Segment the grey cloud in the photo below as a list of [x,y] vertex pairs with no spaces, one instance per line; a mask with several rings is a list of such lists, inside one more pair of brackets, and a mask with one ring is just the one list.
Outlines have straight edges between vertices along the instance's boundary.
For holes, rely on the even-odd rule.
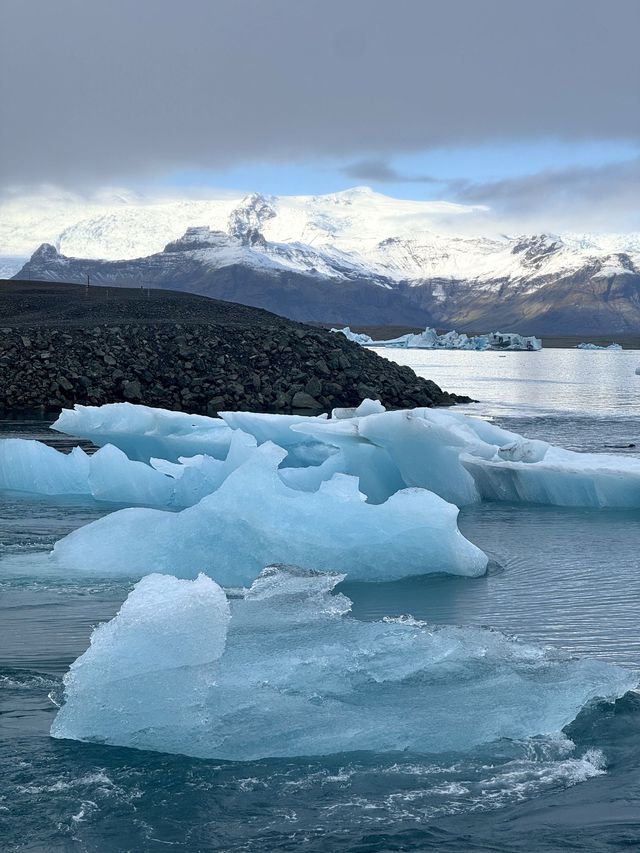
[[479,183],[460,181],[449,183],[449,196],[458,201],[471,204],[488,204],[492,210],[488,218],[524,225],[540,223],[545,228],[555,227],[559,229],[579,223],[581,228],[592,228],[605,231],[628,230],[640,230],[640,158],[589,168],[585,167],[546,171],[526,176],[493,182]]
[[637,139],[640,135],[637,85],[640,71],[637,37],[640,9],[637,0],[538,0],[534,3],[511,0],[245,0],[3,0],[0,13],[0,185],[50,182],[81,187],[148,176],[176,168],[223,168],[253,161],[302,162],[319,158],[357,160],[365,156],[383,160],[395,153],[441,146],[538,137]]
[[343,169],[343,173],[351,179],[367,181],[378,183],[440,183],[439,179],[429,175],[414,175],[401,173],[384,160],[362,160],[351,164]]

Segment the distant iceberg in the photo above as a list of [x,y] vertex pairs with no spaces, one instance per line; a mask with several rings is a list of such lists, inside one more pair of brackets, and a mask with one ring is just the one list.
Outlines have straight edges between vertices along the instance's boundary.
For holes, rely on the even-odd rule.
[[576,346],[577,349],[586,350],[598,350],[621,351],[623,349],[621,345],[616,343],[612,343],[606,346],[602,345],[598,345],[591,343],[581,343]]
[[331,332],[342,334],[350,340],[363,346],[397,348],[469,350],[482,351],[491,350],[514,351],[539,351],[542,347],[541,339],[531,336],[527,337],[514,333],[507,333],[495,332],[485,335],[471,336],[453,331],[440,335],[432,328],[427,327],[423,332],[416,334],[407,334],[393,339],[383,340],[375,340],[365,334],[354,333],[348,326],[341,329],[332,328]]
[[587,704],[595,700],[613,701],[635,686],[634,674],[603,661],[575,660],[541,647],[517,642],[496,631],[480,628],[430,627],[409,617],[364,623],[349,616],[351,600],[332,591],[344,575],[315,573],[282,566],[268,567],[240,597],[228,598],[218,584],[202,574],[191,582],[153,573],[137,584],[114,618],[94,630],[89,647],[72,665],[64,679],[65,701],[51,726],[54,737],[210,758],[237,760],[318,755],[360,750],[436,753],[468,749],[484,743],[559,733]]

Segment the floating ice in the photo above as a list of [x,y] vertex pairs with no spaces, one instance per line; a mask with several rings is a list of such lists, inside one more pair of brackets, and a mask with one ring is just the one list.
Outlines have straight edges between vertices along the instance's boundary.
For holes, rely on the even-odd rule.
[[[459,507],[481,499],[570,506],[626,508],[640,508],[640,459],[610,454],[579,453],[558,448],[541,441],[527,439],[481,419],[451,411],[424,408],[373,415],[361,418],[294,425],[291,429],[310,435],[317,441],[337,445],[346,457],[356,445],[367,443],[386,451],[386,456],[370,455],[371,465],[381,464],[388,469],[388,458],[392,461],[405,485],[429,489]],[[388,472],[368,470],[369,483],[382,480],[383,485],[391,485]],[[335,463],[330,459],[325,465],[328,471]]]
[[423,488],[399,490],[381,505],[368,504],[358,489],[358,478],[339,473],[321,484],[316,492],[303,492],[285,485],[277,470],[287,452],[267,441],[228,475],[218,489],[194,506],[177,513],[131,508],[115,512],[71,533],[56,544],[53,555],[64,567],[89,572],[141,575],[154,570],[190,577],[203,570],[225,586],[250,583],[269,562],[292,562],[310,568],[329,571],[340,565],[352,579],[378,581],[434,572],[476,576],[486,571],[487,557],[460,534],[456,524],[458,509]]
[[368,335],[354,332],[347,326],[341,329],[337,328],[333,328],[329,331],[333,333],[339,333],[345,336],[349,340],[362,345],[370,345],[374,343],[373,339]]
[[239,429],[253,436],[259,444],[270,441],[283,448],[288,449],[304,442],[308,442],[308,438],[292,430],[294,426],[309,422],[324,422],[327,418],[326,414],[315,417],[310,417],[302,415],[283,415],[263,413],[241,412],[221,412],[220,417],[232,431]]
[[[280,465],[280,478],[292,488],[313,491],[338,472],[360,477],[360,489],[371,503],[380,503],[405,486],[431,490],[447,501],[460,506],[483,499],[571,506],[626,508],[640,507],[640,459],[610,454],[576,453],[522,437],[481,419],[451,410],[424,408],[386,413],[378,401],[366,401],[357,409],[337,409],[333,418],[267,415],[252,413],[224,413],[225,420],[202,417],[194,429],[195,440],[182,424],[183,434],[171,433],[175,413],[167,412],[167,424],[163,423],[161,410],[152,410],[159,434],[171,440],[170,457],[185,460],[207,433],[224,434],[224,448],[218,443],[216,450],[221,460],[226,458],[233,434],[241,430],[251,434],[259,444],[270,440],[287,450]],[[137,435],[135,430],[146,423],[146,407],[129,407],[144,410],[140,419],[134,417],[128,432],[122,427],[136,459],[145,454],[135,450],[138,441],[145,448],[148,434]],[[109,421],[111,414],[99,415],[106,406],[96,410],[77,406],[75,423],[83,435],[91,422]],[[201,491],[189,500],[174,500],[172,505],[181,507],[212,487],[203,478]],[[155,460],[154,465],[169,474],[171,470]]]
[[490,629],[450,627],[430,628],[409,618],[364,623],[349,616],[350,600],[330,592],[343,575],[310,573],[287,567],[266,569],[242,598],[228,602],[219,586],[203,575],[191,582],[154,574],[138,583],[114,620],[94,630],[89,649],[73,664],[65,679],[66,701],[54,719],[52,736],[218,759],[252,760],[270,756],[318,755],[357,750],[439,752],[465,749],[502,739],[521,739],[560,732],[589,701],[615,699],[636,685],[630,672],[604,662],[570,659],[543,648],[522,644]]
[[15,439],[0,440],[0,489],[50,495],[87,495],[99,501],[123,504],[180,508],[191,506],[218,488],[228,474],[244,461],[256,449],[256,440],[238,430],[232,434],[226,459],[221,461],[204,455],[179,459],[178,463],[152,458],[149,464],[129,459],[123,451],[111,445],[106,445],[90,456],[78,447],[69,454],[62,453],[38,441]]
[[38,441],[22,439],[0,439],[0,489],[36,493],[50,495],[74,494],[78,495],[87,494],[90,457],[79,447],[74,448],[70,454],[64,454]]
[[476,351],[493,350],[524,351],[539,351],[542,347],[541,339],[531,336],[523,336],[516,333],[507,333],[495,332],[485,335],[471,336],[453,331],[439,335],[435,329],[427,327],[424,331],[417,334],[409,333],[393,339],[381,340],[375,340],[365,334],[354,333],[348,326],[341,329],[331,328],[332,332],[342,334],[350,340],[363,346],[400,348],[472,350]]
[[[156,740],[157,747],[172,752],[182,752],[186,741],[194,739],[194,753],[209,746],[211,741],[199,742],[206,731],[207,716],[201,716],[215,673],[214,667],[224,650],[230,613],[226,596],[219,586],[203,575],[188,584],[168,576],[152,575],[140,581],[124,603],[116,617],[94,630],[89,648],[71,667],[64,680],[68,701],[54,721],[52,735],[58,737],[74,737],[72,730],[78,728],[78,739],[91,739],[143,748],[152,747],[149,738]],[[149,728],[147,735],[139,728]],[[107,734],[111,726],[114,736]]]
[[612,343],[606,346],[602,345],[598,345],[591,343],[579,343],[576,348],[583,350],[598,350],[621,351],[623,349],[621,345],[616,343]]
[[87,439],[99,446],[110,444],[121,449],[130,459],[145,462],[154,457],[175,461],[181,456],[208,455],[218,459],[225,459],[231,438],[231,431],[222,420],[200,415],[194,415],[127,403],[113,403],[97,407],[84,406],[76,404],[72,410],[64,409],[51,428],[69,435]]

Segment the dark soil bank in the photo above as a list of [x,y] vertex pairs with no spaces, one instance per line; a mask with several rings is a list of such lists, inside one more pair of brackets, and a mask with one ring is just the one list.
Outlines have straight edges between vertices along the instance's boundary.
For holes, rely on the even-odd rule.
[[86,288],[82,286],[13,281],[0,283],[0,408],[57,410],[78,403],[93,405],[123,401],[211,415],[226,409],[313,413],[339,406],[356,406],[364,397],[378,398],[389,408],[446,405],[469,400],[444,393],[435,383],[420,378],[410,369],[395,364],[330,332],[296,323],[258,309],[185,294],[137,289]]

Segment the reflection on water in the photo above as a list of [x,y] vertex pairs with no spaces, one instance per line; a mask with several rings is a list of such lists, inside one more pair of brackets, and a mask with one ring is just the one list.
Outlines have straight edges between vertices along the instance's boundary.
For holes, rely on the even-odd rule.
[[640,351],[596,351],[548,349],[537,352],[510,352],[506,353],[462,351],[378,349],[378,354],[412,368],[419,375],[431,379],[448,391],[467,395],[482,402],[480,408],[490,414],[508,413],[520,408],[523,412],[541,414],[548,412],[578,412],[585,415],[638,414],[640,410],[640,376],[635,375],[635,368],[640,365]]
[[640,596],[640,511],[609,511],[547,507],[527,507],[488,503],[466,508],[460,513],[460,531],[488,554],[492,562],[488,575],[472,580],[447,576],[415,578],[384,585],[384,591],[365,584],[344,584],[345,591],[354,601],[354,615],[362,619],[409,613],[428,622],[490,626],[529,641],[553,645],[580,656],[599,657],[640,671],[640,634],[637,627]]

